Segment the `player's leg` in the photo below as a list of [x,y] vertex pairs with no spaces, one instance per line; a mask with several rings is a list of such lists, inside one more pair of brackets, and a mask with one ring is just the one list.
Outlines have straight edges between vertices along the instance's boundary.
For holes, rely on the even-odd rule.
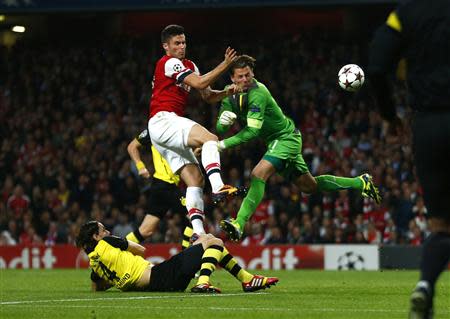
[[[442,154],[448,154],[450,147],[450,131],[447,124],[450,120],[450,113],[440,113],[436,115],[428,114],[422,114],[414,119],[413,128],[413,136],[414,158],[418,177],[424,192],[424,198],[430,220],[430,234],[423,244],[420,268],[420,279],[411,296],[410,318],[431,318],[433,311],[433,301],[436,283],[440,275],[446,268],[450,260],[450,206],[447,200],[450,196],[450,189],[448,185],[450,174],[447,157]],[[433,151],[430,150],[430,141],[433,141]]]
[[134,231],[127,234],[126,239],[136,243],[141,243],[143,242],[152,235],[158,226],[160,221],[160,218],[156,216],[149,214],[147,214],[144,218],[142,222],[139,227],[134,230]]
[[131,233],[126,236],[127,239],[134,242],[141,243],[153,234],[158,226],[160,221],[166,214],[169,209],[173,206],[172,201],[176,203],[180,203],[180,198],[174,199],[173,198],[172,194],[180,194],[179,190],[176,185],[164,181],[154,177],[151,186],[146,193],[147,197],[147,214],[142,221],[140,226]]
[[189,226],[186,226],[183,232],[183,237],[181,245],[181,249],[183,250],[189,247],[191,243],[191,239],[194,233],[193,230],[193,228]]
[[148,127],[153,145],[169,164],[173,172],[179,174],[188,187],[186,191],[186,206],[190,220],[196,233],[204,233],[203,221],[204,217],[203,206],[203,193],[204,181],[203,176],[198,166],[198,162],[191,147],[187,147],[190,132],[192,128],[197,125],[194,121],[165,112],[160,112],[150,119]]
[[217,144],[218,142],[218,137],[199,124],[195,124],[191,129],[188,136],[187,145],[193,148],[201,147],[201,161],[211,185],[213,194],[213,201],[216,203],[223,200],[228,196],[237,194],[238,190],[237,188],[223,183],[221,176],[221,170],[220,155]]
[[265,192],[265,185],[268,178],[273,175],[276,171],[275,167],[271,162],[272,159],[261,159],[252,172],[252,176],[249,190],[240,207],[235,220],[231,219],[221,221],[220,225],[222,230],[226,232],[231,239],[236,241],[241,239],[243,230],[247,222],[251,217],[262,200]]
[[213,236],[210,233],[205,235],[201,235],[194,245],[202,245],[204,250],[201,260],[200,275],[195,286],[191,290],[191,292],[198,293],[221,293],[220,289],[211,285],[210,275],[215,271],[217,265],[222,258],[224,246],[222,240]]
[[303,158],[300,154],[297,165],[298,169],[298,176],[295,181],[300,191],[309,194],[317,192],[333,192],[342,190],[353,189],[359,190],[364,197],[369,197],[379,204],[381,200],[378,189],[372,181],[372,177],[368,174],[364,174],[360,176],[352,178],[342,177],[330,175],[321,175],[314,178],[307,169],[306,163],[304,162]]
[[319,192],[332,192],[342,190],[350,189],[354,189],[359,190],[364,197],[369,197],[376,201],[375,202],[379,204],[381,200],[378,189],[373,182],[372,177],[366,173],[359,176],[352,178],[335,176],[331,175],[321,175],[314,178],[316,182],[317,186],[315,190],[311,191],[305,191],[306,193]]
[[204,217],[204,212],[203,191],[204,181],[203,176],[198,165],[188,164],[181,168],[179,172],[181,178],[187,186],[186,191],[185,203],[186,201],[186,208],[188,212],[188,217],[191,222],[193,229],[194,233],[198,234],[204,234],[205,232],[203,225]]

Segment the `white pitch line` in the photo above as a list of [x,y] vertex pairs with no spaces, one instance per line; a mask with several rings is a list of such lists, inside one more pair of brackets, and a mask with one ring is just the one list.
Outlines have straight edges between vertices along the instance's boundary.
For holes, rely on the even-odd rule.
[[262,295],[268,294],[263,292],[259,293],[248,293],[214,294],[181,295],[169,296],[147,296],[125,297],[113,297],[91,298],[86,298],[64,299],[56,299],[42,300],[32,300],[10,301],[0,302],[0,305],[19,305],[28,304],[43,303],[66,302],[91,301],[95,301],[114,300],[132,300],[155,299],[162,299],[185,298],[212,297],[219,297],[240,296],[247,295],[245,296]]
[[[254,307],[256,308],[248,307],[217,307],[213,306],[207,307],[202,306],[201,309],[204,310],[237,311],[253,311],[251,312],[262,311],[287,312],[303,312],[324,313],[328,312],[337,313],[406,313],[406,310],[384,309],[358,309],[350,308],[352,309],[344,308],[300,308],[296,309],[288,308],[268,308]],[[63,305],[65,306],[57,305],[43,305],[40,307],[56,308],[60,307],[69,308],[97,308],[136,309],[135,306],[105,305]],[[173,310],[198,310],[200,307],[178,306],[139,306],[139,309],[150,309]],[[439,314],[449,314],[450,311],[445,311],[439,310]],[[31,307],[34,305],[28,304],[26,305]]]

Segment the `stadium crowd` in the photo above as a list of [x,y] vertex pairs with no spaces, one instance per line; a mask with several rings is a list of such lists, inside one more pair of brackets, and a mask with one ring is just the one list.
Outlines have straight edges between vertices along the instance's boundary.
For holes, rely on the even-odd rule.
[[[0,103],[1,138],[0,167],[0,245],[73,243],[80,225],[90,219],[101,220],[115,235],[124,236],[139,224],[146,212],[152,212],[146,201],[147,182],[139,179],[127,153],[126,146],[147,124],[148,102],[151,95],[151,78],[155,61],[163,54],[157,37],[150,39],[119,39],[105,43],[37,46],[21,41],[8,51],[2,50],[7,72],[1,76]],[[390,135],[364,89],[356,94],[345,93],[336,84],[338,70],[346,63],[365,65],[365,44],[346,44],[333,32],[316,30],[275,37],[264,37],[259,40],[242,38],[226,39],[220,43],[232,43],[239,52],[250,54],[257,59],[257,79],[266,84],[287,114],[293,118],[303,134],[303,153],[313,175],[328,174],[352,177],[369,171],[381,191],[384,200],[380,206],[350,190],[334,194],[306,196],[277,176],[269,180],[265,197],[248,226],[243,244],[363,243],[420,245],[427,233],[426,211],[412,163],[411,148],[407,141],[399,141]],[[252,168],[263,154],[264,146],[257,141],[221,153],[224,181],[233,185],[247,185]],[[188,54],[202,70],[208,70],[222,58],[223,47],[211,39],[194,36],[189,41]],[[216,207],[211,202],[208,184],[205,193],[205,209],[209,231],[225,239],[218,226],[220,220],[237,212],[241,201],[236,198]],[[151,242],[180,242],[185,216],[169,214],[152,237]],[[204,104],[196,94],[192,94],[188,115],[214,132],[217,108]],[[405,89],[398,85],[396,105],[407,114]],[[225,75],[214,87],[219,88],[228,83]],[[149,152],[144,158],[151,168],[151,157]]]

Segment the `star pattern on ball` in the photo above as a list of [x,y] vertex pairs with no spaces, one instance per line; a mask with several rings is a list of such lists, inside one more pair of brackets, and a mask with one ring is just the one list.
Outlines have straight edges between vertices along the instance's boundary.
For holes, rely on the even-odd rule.
[[354,74],[356,75],[356,79],[360,81],[362,80],[363,74],[362,76],[361,72],[356,73],[358,74]]

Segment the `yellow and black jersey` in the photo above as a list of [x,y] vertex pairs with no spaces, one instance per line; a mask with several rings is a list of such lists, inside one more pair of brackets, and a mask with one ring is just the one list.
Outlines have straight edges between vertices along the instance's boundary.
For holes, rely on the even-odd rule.
[[94,282],[98,278],[104,279],[109,283],[119,289],[125,291],[134,288],[135,283],[140,279],[143,273],[150,263],[140,256],[135,255],[128,251],[128,240],[114,236],[107,236],[98,242],[93,251],[89,252],[88,254],[90,266],[93,272],[91,278]]
[[155,171],[153,176],[158,179],[162,180],[168,183],[178,185],[180,180],[179,175],[173,173],[169,165],[165,159],[161,155],[152,144],[148,131],[148,129],[144,129],[136,138],[136,139],[140,144],[146,148],[151,148],[153,163]]

